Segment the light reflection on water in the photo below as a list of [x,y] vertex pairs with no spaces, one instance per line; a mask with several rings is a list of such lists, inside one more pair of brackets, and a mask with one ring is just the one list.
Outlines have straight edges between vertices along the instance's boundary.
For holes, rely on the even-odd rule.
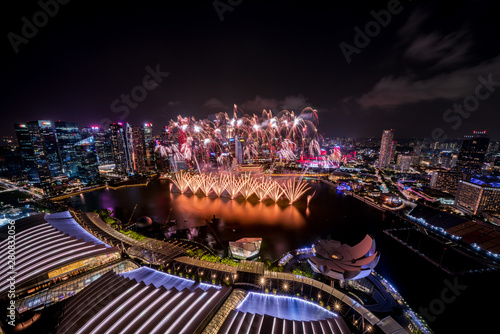
[[241,199],[217,198],[193,195],[170,193],[171,202],[177,213],[191,218],[208,219],[214,215],[224,221],[229,220],[237,221],[242,224],[249,224],[282,225],[291,228],[299,228],[304,226],[306,222],[304,217],[294,205],[279,205],[270,201],[258,202],[246,201]]
[[363,238],[368,226],[373,225],[374,217],[367,210],[379,217],[379,212],[371,207],[360,208],[358,201],[347,198],[325,184],[311,182],[311,186],[316,193],[307,208],[306,195],[292,205],[283,200],[276,204],[268,199],[260,203],[255,195],[246,200],[241,196],[233,200],[223,196],[219,198],[212,194],[207,197],[201,195],[185,194],[170,191],[169,180],[152,180],[147,187],[133,187],[117,189],[103,189],[72,197],[70,201],[73,207],[85,211],[107,208],[115,211],[115,216],[125,222],[134,221],[142,216],[147,216],[157,223],[162,223],[174,219],[178,222],[175,229],[189,228],[203,225],[215,215],[218,220],[216,224],[210,224],[210,228],[215,234],[218,240],[226,247],[229,242],[245,237],[263,237],[261,252],[262,257],[274,259],[286,252],[297,248],[308,247],[319,238],[332,237],[338,240],[358,242]]

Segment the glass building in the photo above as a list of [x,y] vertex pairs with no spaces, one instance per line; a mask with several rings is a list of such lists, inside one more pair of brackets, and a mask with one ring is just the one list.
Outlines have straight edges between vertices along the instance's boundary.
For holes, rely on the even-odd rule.
[[74,145],[76,149],[79,162],[78,165],[77,175],[80,180],[84,183],[88,184],[92,184],[98,181],[100,176],[98,166],[98,160],[96,151],[94,143],[94,137],[92,136],[82,140],[78,142]]
[[77,154],[77,147],[74,145],[81,140],[81,135],[77,123],[74,123],[57,121],[55,123],[55,127],[60,150],[62,165],[62,169],[64,174],[71,178],[77,177],[78,171],[78,167],[80,163]]
[[477,174],[481,173],[481,170],[485,160],[485,156],[489,145],[489,139],[486,135],[485,131],[482,132],[474,131],[473,135],[467,136],[464,138],[461,149],[458,156],[457,167],[459,172],[470,174]]

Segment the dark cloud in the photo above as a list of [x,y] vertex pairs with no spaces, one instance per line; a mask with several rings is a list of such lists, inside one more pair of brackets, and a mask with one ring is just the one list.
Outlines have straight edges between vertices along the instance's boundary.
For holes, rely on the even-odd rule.
[[500,56],[474,66],[466,67],[449,72],[443,72],[428,79],[423,80],[419,80],[413,75],[408,75],[396,77],[392,76],[388,76],[384,77],[376,83],[372,90],[364,94],[356,100],[358,104],[365,108],[370,107],[393,107],[412,103],[442,99],[451,100],[458,99],[462,99],[469,95],[474,94],[474,90],[478,83],[477,77],[481,75],[486,78],[490,73],[497,82],[500,77]]
[[467,56],[469,51],[472,46],[472,41],[465,29],[445,35],[435,32],[425,35],[421,35],[414,40],[407,49],[405,53],[406,57],[413,61],[426,62],[433,62],[435,68],[460,64],[467,60]]
[[223,103],[223,102],[216,98],[211,98],[204,102],[203,106],[209,109],[212,109],[223,110],[230,108]]

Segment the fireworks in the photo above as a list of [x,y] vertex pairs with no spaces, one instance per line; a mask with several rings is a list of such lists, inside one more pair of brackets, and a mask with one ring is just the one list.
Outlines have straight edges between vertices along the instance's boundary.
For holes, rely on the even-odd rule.
[[290,204],[292,204],[297,200],[303,195],[306,193],[309,188],[306,182],[304,181],[295,182],[295,180],[291,180],[289,179],[282,185],[282,189],[284,194],[289,201]]
[[180,173],[176,173],[174,179],[172,179],[173,183],[178,189],[182,193],[184,193],[190,187],[189,180],[191,179],[191,175],[189,173],[181,171]]
[[247,201],[252,195],[256,195],[260,202],[267,197],[277,203],[283,195],[292,205],[310,189],[306,181],[297,181],[289,179],[281,183],[273,179],[264,177],[256,178],[249,173],[247,173],[237,176],[230,174],[223,174],[216,176],[204,173],[198,174],[192,174],[185,172],[175,173],[175,177],[171,180],[180,193],[185,193],[188,189],[194,194],[200,192],[207,196],[212,191],[219,197],[225,192],[233,199],[241,194]]
[[166,142],[157,144],[156,151],[165,157],[173,156],[174,160],[184,160],[191,166],[199,168],[198,162],[202,165],[210,162],[213,155],[218,166],[229,163],[230,159],[221,158],[231,153],[229,147],[231,142],[243,138],[241,149],[244,157],[249,160],[257,158],[263,154],[272,160],[278,159],[290,161],[309,151],[319,155],[320,151],[318,141],[319,137],[316,127],[318,123],[317,111],[311,108],[305,108],[297,117],[293,111],[284,110],[275,115],[270,111],[264,110],[260,118],[256,115],[248,116],[235,105],[232,115],[225,113],[216,114],[215,119],[197,120],[193,117],[186,117],[178,116],[176,120],[171,120],[165,131]]

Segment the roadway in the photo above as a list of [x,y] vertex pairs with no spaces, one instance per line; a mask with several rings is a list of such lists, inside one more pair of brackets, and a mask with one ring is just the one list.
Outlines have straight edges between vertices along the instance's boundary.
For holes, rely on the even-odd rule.
[[3,187],[9,188],[3,191],[11,190],[11,191],[15,190],[27,193],[33,196],[38,198],[42,198],[43,196],[35,192],[33,192],[23,187],[19,187],[11,182],[7,180],[3,179],[0,179],[0,185],[5,186]]

